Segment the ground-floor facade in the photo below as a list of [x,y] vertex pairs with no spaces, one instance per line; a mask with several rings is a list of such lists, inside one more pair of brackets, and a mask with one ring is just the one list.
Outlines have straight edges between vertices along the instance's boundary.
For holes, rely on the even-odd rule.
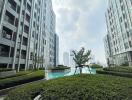
[[127,52],[116,55],[112,56],[108,58],[107,59],[107,64],[110,66],[122,66],[120,65],[132,66],[132,51]]

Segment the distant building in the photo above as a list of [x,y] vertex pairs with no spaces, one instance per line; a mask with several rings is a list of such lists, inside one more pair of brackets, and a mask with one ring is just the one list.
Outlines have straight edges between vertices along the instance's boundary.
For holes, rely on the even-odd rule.
[[69,53],[68,52],[64,52],[63,57],[63,62],[64,66],[68,66],[69,68]]
[[130,65],[131,67],[132,63],[132,0],[109,0],[109,6],[106,13],[107,32],[107,34],[104,39],[105,48],[107,63],[109,66],[112,65]]
[[55,47],[54,50],[55,48],[54,52],[55,50],[54,54],[54,58],[55,56],[54,61],[54,66],[58,66],[59,64],[59,38],[57,34],[55,34],[54,39],[55,37],[54,41],[55,40],[54,44],[55,42]]
[[76,66],[74,59],[73,61],[74,55],[72,51],[74,50],[70,50],[70,67],[72,67],[72,68]]

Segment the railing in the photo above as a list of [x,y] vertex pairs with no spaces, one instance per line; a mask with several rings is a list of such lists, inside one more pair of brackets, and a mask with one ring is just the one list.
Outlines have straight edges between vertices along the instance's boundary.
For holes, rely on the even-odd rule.
[[13,9],[15,11],[16,11],[16,7],[10,3],[8,3],[9,7]]

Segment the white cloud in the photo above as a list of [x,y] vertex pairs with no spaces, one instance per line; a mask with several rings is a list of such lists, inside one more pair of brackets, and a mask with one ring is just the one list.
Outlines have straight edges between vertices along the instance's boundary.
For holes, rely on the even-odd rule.
[[[103,7],[105,6],[104,3],[106,0],[52,0],[53,2],[54,12],[55,10],[57,21],[57,25],[56,29],[58,34],[59,34],[60,40],[60,53],[61,61],[62,63],[62,58],[63,52],[67,51],[71,49],[78,49],[79,47],[84,46],[88,48],[93,49],[94,54],[95,52],[95,58],[96,56],[97,60],[104,62],[104,56],[102,56],[101,61],[98,56],[102,55],[100,54],[104,55],[102,39],[102,32],[105,32],[104,22],[101,23],[99,18],[98,20],[98,16],[102,17],[103,16],[99,14],[103,12],[99,11],[100,10],[104,9],[102,10],[106,9],[101,7],[103,6]],[[96,50],[99,44],[96,43],[102,43],[99,50],[100,50],[101,53],[98,53],[100,52]],[[96,19],[98,22],[100,23],[96,23]],[[95,24],[99,24],[99,26],[97,25]],[[94,16],[94,18],[91,17]]]

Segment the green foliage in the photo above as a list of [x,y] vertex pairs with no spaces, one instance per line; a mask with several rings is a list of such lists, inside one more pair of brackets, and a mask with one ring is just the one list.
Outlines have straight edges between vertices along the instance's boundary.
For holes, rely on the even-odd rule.
[[74,55],[74,58],[73,59],[77,65],[81,67],[82,66],[86,64],[86,62],[88,62],[91,58],[90,57],[91,51],[89,50],[85,52],[85,48],[82,48],[81,50],[77,52],[75,51],[73,51]]
[[128,73],[132,73],[132,67],[107,67],[109,68],[105,68],[102,70],[108,71],[121,72]]
[[125,77],[132,78],[132,73],[128,73],[120,72],[109,71],[97,70],[96,73],[100,74],[104,74],[116,76]]
[[33,71],[21,71],[19,72],[14,75],[2,78],[0,78],[0,79],[4,79],[9,78],[16,77],[28,74],[32,72]]
[[0,72],[12,71],[12,69],[6,68],[0,68]]
[[12,91],[8,94],[6,99],[4,100],[33,100],[33,97],[37,96],[35,95],[41,93],[42,97],[42,100],[131,100],[132,98],[132,79],[128,78],[117,77],[113,76],[95,75],[86,75],[80,74],[82,75],[77,75],[53,80],[37,82],[38,83],[31,83],[33,84],[23,86]]
[[28,84],[27,86],[27,84],[18,88],[17,88],[14,90],[10,91],[5,100],[33,100],[33,98],[34,98],[38,95],[39,95],[43,88],[43,84],[40,82],[35,82],[31,84]]
[[59,66],[57,67],[52,68],[49,70],[61,70],[70,69],[70,67],[63,66]]
[[90,55],[91,55],[91,51],[89,50],[88,49],[85,53],[85,48],[82,48],[81,50],[77,52],[75,51],[73,51],[74,56],[73,60],[74,60],[77,66],[76,67],[75,73],[73,74],[75,74],[78,67],[79,67],[80,71],[80,75],[82,72],[82,67],[87,63],[88,63],[91,58]]
[[9,78],[3,79],[0,80],[0,89],[2,89],[14,86],[29,82],[37,80],[44,78],[44,71],[37,71],[24,75],[16,77]]
[[46,61],[45,60],[43,56],[37,56],[37,54],[33,53],[32,54],[33,65],[35,70],[39,68],[36,67],[37,64],[42,64]]
[[97,64],[93,64],[89,67],[94,68],[103,68],[103,66]]

